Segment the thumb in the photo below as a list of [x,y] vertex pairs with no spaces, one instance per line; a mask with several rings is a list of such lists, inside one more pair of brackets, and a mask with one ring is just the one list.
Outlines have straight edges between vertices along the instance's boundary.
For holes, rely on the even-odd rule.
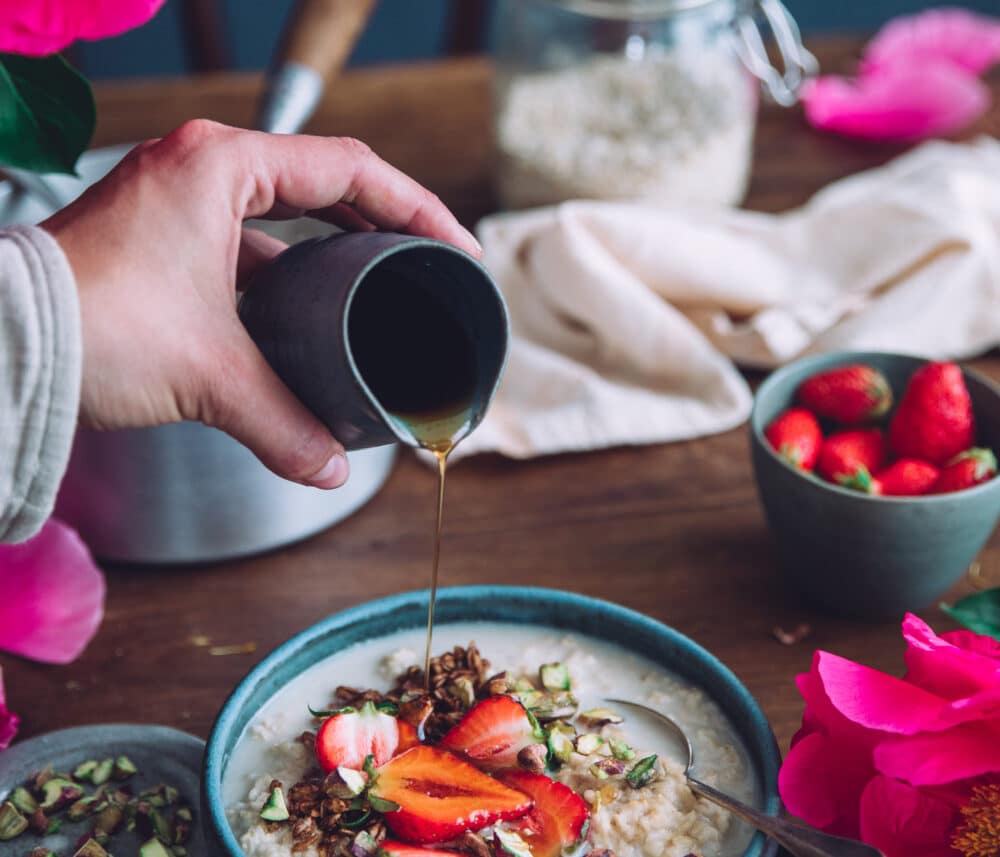
[[239,329],[233,334],[240,339],[229,353],[236,356],[224,367],[216,363],[218,377],[209,378],[202,413],[203,421],[224,431],[246,446],[271,470],[279,476],[314,487],[327,489],[339,487],[348,479],[349,467],[343,447],[320,422],[282,382],[245,331]]

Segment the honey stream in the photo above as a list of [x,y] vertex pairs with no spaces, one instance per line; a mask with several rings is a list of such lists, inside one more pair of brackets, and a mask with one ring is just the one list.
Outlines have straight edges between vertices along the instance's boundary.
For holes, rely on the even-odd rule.
[[424,670],[425,691],[430,692],[430,677],[429,673],[432,648],[433,632],[436,598],[438,585],[445,488],[448,456],[455,444],[449,441],[448,445],[439,449],[431,450],[436,458],[438,473],[438,486],[436,524],[428,607]]

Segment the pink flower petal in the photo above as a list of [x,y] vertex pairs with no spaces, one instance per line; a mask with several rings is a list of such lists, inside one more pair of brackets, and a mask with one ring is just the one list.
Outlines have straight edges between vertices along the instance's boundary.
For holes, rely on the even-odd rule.
[[874,749],[875,766],[880,772],[918,786],[949,783],[993,773],[1000,773],[1000,722],[967,722],[945,732],[890,738]]
[[803,721],[803,730],[822,731],[845,746],[853,747],[857,746],[861,751],[869,752],[882,737],[880,733],[860,725],[847,717],[837,709],[828,695],[820,674],[820,666],[828,653],[818,651],[814,653],[811,673],[798,676],[796,680],[799,691],[806,703]]
[[859,797],[867,782],[876,774],[869,754],[856,752],[856,748],[842,744],[821,733],[814,733],[801,739],[790,749],[779,772],[779,790],[783,803],[790,812],[818,828],[837,835],[857,837],[859,829]]
[[68,663],[79,655],[96,632],[102,618],[105,589],[104,577],[75,531],[51,518],[37,536],[21,544],[0,546],[0,644],[0,649],[48,663]]
[[915,15],[896,18],[884,26],[867,46],[863,56],[861,71],[863,75],[902,65],[918,69],[927,64],[947,63],[976,76],[1000,61],[1000,19],[984,16],[959,8],[929,10]]
[[39,56],[58,52],[77,39],[98,39],[119,34],[145,23],[157,12],[166,0],[0,0],[0,51]]
[[863,841],[880,849],[886,857],[957,857],[957,853],[950,848],[950,834],[959,816],[953,804],[936,796],[925,793],[885,776],[877,776],[870,781],[861,796],[860,819],[860,831]]
[[19,719],[17,715],[7,709],[5,702],[5,697],[2,670],[0,668],[0,750],[4,749],[8,746],[15,735],[19,724]]
[[988,637],[964,630],[940,637],[924,622],[913,614],[908,614],[903,621],[903,635],[909,645],[906,654],[907,673],[906,680],[946,699],[959,700],[974,696],[981,691],[1000,691],[1000,643]]
[[852,722],[868,729],[901,734],[912,734],[934,728],[944,728],[952,723],[939,723],[942,710],[948,705],[947,701],[912,684],[879,671],[826,652],[818,652],[819,660],[816,670],[831,704],[845,717]]
[[814,127],[853,137],[886,142],[908,142],[958,131],[983,114],[989,106],[992,97],[987,86],[961,69],[942,63],[926,63],[918,67],[888,67],[854,81],[834,76],[819,77],[807,85],[802,96],[806,118]]

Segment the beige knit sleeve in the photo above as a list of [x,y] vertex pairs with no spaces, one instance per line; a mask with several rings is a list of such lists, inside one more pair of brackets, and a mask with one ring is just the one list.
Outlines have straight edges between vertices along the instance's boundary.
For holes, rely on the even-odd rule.
[[21,542],[36,533],[51,511],[69,456],[78,413],[82,359],[79,308],[74,276],[66,258],[55,239],[38,227],[20,227],[0,230],[0,542]]

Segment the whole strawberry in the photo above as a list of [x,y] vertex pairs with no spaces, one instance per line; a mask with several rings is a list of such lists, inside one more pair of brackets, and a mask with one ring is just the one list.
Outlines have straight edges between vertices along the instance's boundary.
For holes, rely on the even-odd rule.
[[774,450],[793,466],[809,472],[814,469],[823,439],[819,424],[815,416],[809,411],[803,408],[791,408],[780,415],[765,429],[765,436]]
[[883,374],[873,367],[862,364],[853,364],[832,369],[812,376],[802,383],[797,392],[798,402],[820,417],[831,419],[847,425],[856,425],[884,416],[890,410],[893,400],[891,387]]
[[949,493],[973,487],[994,477],[997,472],[997,460],[992,450],[980,448],[971,448],[961,453],[946,464],[932,488],[932,493]]
[[937,480],[940,472],[934,465],[917,459],[898,459],[890,465],[878,472],[871,481],[869,493],[885,496],[916,496],[928,493]]
[[955,363],[927,363],[915,372],[890,424],[889,435],[890,445],[898,456],[925,460],[940,466],[971,446],[974,440],[974,421],[971,400],[965,385],[961,370]]
[[844,430],[830,435],[822,445],[817,463],[817,471],[824,479],[846,487],[866,491],[870,489],[871,475],[880,469],[886,457],[886,445],[884,436],[880,428]]

